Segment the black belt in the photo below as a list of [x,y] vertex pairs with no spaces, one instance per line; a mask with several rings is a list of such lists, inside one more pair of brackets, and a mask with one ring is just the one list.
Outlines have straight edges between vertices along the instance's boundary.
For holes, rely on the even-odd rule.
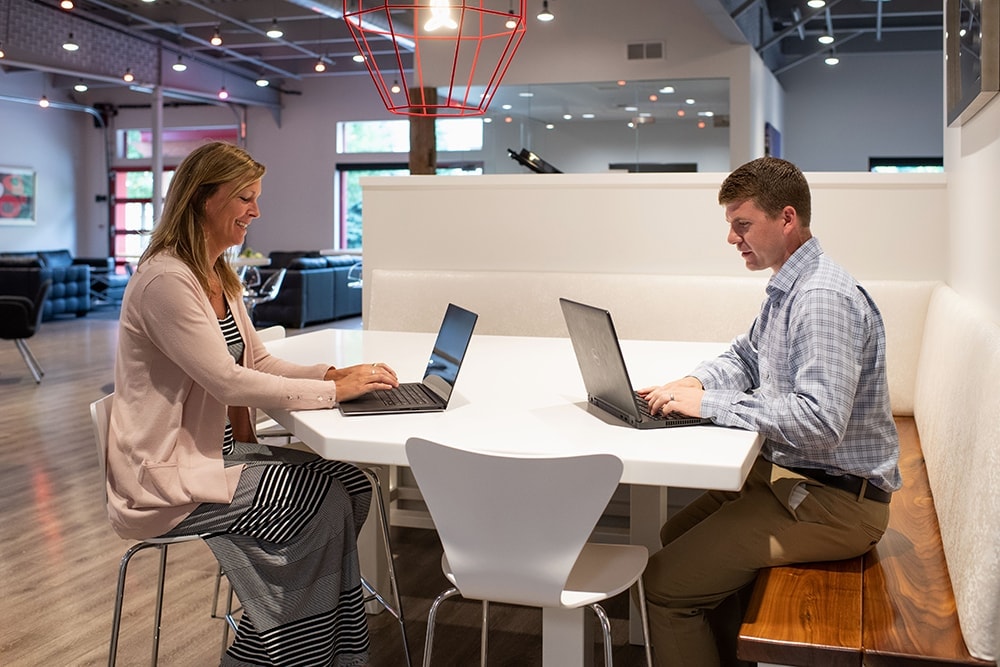
[[863,478],[849,474],[835,475],[819,469],[799,468],[781,466],[790,471],[832,487],[846,491],[856,496],[860,497],[863,488],[864,490],[864,497],[868,499],[883,503],[889,503],[891,499],[891,493],[878,488]]

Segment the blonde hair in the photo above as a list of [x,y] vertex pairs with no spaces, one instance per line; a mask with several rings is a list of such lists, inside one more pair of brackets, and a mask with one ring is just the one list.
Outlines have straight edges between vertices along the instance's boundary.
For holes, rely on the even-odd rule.
[[224,185],[233,184],[232,196],[263,177],[266,168],[251,157],[244,149],[225,142],[211,142],[197,148],[186,157],[177,169],[168,189],[161,217],[154,228],[150,244],[140,259],[140,264],[161,252],[170,251],[190,268],[207,294],[210,290],[210,276],[213,270],[219,279],[224,293],[229,297],[239,296],[242,289],[241,282],[223,255],[211,265],[203,225],[206,201]]

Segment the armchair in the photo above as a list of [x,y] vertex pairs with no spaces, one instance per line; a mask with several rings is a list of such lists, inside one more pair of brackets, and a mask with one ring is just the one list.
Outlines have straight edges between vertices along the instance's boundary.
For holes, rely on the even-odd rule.
[[44,281],[33,299],[17,295],[0,296],[0,339],[13,340],[34,378],[36,383],[40,383],[44,372],[25,341],[35,334],[41,323],[44,302],[52,284],[50,279]]

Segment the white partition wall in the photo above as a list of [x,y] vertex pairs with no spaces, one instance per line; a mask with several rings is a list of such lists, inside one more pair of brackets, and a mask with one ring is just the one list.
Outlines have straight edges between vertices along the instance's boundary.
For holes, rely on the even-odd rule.
[[[366,281],[375,268],[506,271],[533,271],[744,276],[749,275],[735,250],[726,243],[727,227],[716,197],[724,173],[687,174],[575,174],[456,177],[417,176],[364,179],[364,268]],[[939,174],[808,173],[813,192],[813,230],[827,251],[861,279],[947,280],[948,274],[946,177]]]

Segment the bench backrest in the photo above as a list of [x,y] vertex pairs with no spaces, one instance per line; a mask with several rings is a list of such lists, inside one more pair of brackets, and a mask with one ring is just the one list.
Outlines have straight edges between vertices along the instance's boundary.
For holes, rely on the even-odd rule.
[[[563,337],[568,336],[557,298],[566,297],[610,309],[620,338],[647,340],[728,341],[748,328],[763,301],[767,276],[761,274],[748,277],[497,271],[455,271],[373,269],[364,287],[369,293],[368,311],[363,315],[366,329],[436,332],[449,300],[478,313],[477,334]],[[865,281],[866,287],[880,307],[886,323],[890,391],[894,414],[912,415],[916,370],[927,306],[937,281]]]
[[915,420],[917,424],[963,635],[971,655],[993,661],[1000,655],[1000,421],[996,408],[1000,403],[1000,324],[949,287],[942,286],[935,291],[928,310],[915,393]]

